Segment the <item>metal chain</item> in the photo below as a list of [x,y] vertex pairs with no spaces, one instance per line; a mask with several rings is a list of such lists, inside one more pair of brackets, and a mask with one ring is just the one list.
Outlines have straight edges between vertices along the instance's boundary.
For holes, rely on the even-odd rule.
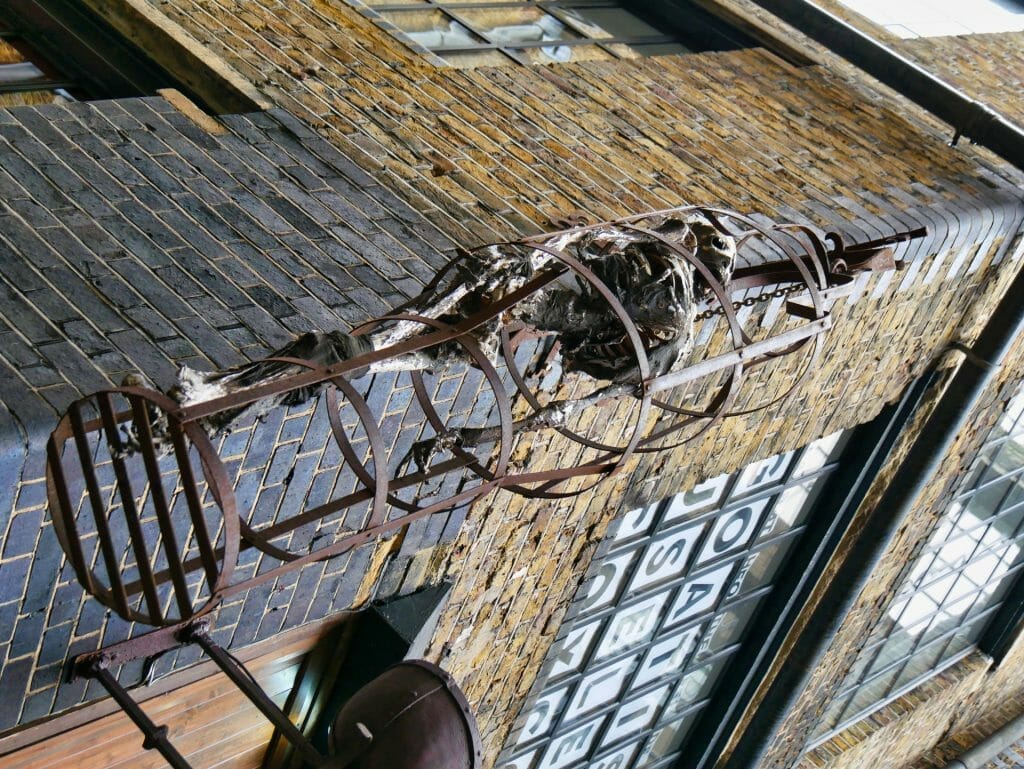
[[[732,302],[732,306],[734,310],[738,310],[743,307],[752,307],[761,302],[775,298],[782,298],[806,289],[806,285],[798,283],[787,287],[781,288],[770,291],[764,292],[760,295],[749,297],[739,301]],[[720,305],[697,314],[696,320],[704,320],[709,319],[717,315],[725,315],[725,308]]]

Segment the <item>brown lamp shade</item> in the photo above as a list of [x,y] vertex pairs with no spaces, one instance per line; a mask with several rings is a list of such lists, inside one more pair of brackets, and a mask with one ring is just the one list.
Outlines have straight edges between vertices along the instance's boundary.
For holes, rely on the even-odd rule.
[[437,666],[425,661],[416,660],[397,663],[354,694],[340,710],[331,728],[330,743],[333,759],[326,764],[333,769],[478,769],[481,764],[481,751],[476,722],[465,697],[450,676]]

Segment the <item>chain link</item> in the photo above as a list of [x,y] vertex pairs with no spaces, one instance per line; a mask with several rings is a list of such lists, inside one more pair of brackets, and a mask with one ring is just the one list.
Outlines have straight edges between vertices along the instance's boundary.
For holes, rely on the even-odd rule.
[[[768,291],[756,296],[748,297],[739,301],[732,302],[732,306],[734,310],[738,310],[743,307],[752,307],[761,302],[775,298],[783,298],[789,295],[806,289],[806,285],[798,283],[787,287],[776,289],[772,291]],[[697,314],[696,320],[706,320],[716,316],[725,314],[725,309],[720,305]]]

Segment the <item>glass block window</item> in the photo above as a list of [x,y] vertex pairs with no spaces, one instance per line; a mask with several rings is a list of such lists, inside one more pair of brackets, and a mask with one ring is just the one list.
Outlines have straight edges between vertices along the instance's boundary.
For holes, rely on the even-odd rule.
[[368,0],[362,0],[374,14],[400,31],[404,38],[456,65],[483,66],[508,63],[510,59],[524,64],[622,58],[748,47],[755,43],[688,0],[664,0],[655,4],[624,0]]
[[987,440],[954,501],[949,506],[879,625],[875,628],[817,730],[819,743],[963,657],[974,647],[1024,567],[1024,391],[1018,392]]
[[720,476],[661,502],[631,511],[613,524],[577,594],[527,703],[497,764],[500,769],[625,769],[669,766],[699,733],[692,729],[726,675],[744,662],[736,655],[754,617],[798,539],[842,447],[844,436],[835,433],[800,450],[759,461],[732,475]]

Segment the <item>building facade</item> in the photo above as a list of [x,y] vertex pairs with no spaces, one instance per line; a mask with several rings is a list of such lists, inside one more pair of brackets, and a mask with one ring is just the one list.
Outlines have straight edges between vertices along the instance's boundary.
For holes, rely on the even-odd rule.
[[[571,499],[533,499],[504,490],[419,519],[397,534],[264,583],[223,603],[214,614],[217,639],[234,650],[264,653],[282,633],[299,633],[344,612],[449,580],[453,585],[425,654],[459,680],[479,720],[486,766],[523,767],[937,765],[1024,711],[1019,624],[1021,546],[1017,498],[1020,343],[994,364],[976,364],[1024,254],[1019,169],[966,139],[950,148],[952,129],[751,3],[732,0],[646,9],[615,2],[500,3],[223,0],[89,2],[88,20],[69,15],[68,4],[19,0],[1,26],[0,95],[0,236],[3,314],[3,545],[0,567],[2,753],[21,767],[66,760],[46,738],[64,729],[106,729],[85,705],[103,694],[93,683],[65,681],[68,659],[144,632],[84,594],[58,543],[46,502],[46,440],[72,401],[138,373],[166,391],[181,364],[211,371],[259,359],[305,331],[349,330],[418,294],[457,249],[689,204],[735,210],[760,221],[796,222],[861,243],[924,227],[927,235],[894,245],[904,269],[862,274],[831,308],[832,326],[811,369],[799,355],[751,370],[731,415],[677,449],[637,455],[616,474]],[[321,401],[276,409],[217,444],[248,524],[261,529],[354,487],[329,446],[327,409]],[[840,5],[829,8],[1018,122],[1024,37],[1018,32],[902,40]],[[395,460],[425,433],[409,377],[389,373],[361,383]],[[491,411],[479,374],[459,369],[427,378],[432,398],[455,420]],[[584,460],[586,453],[553,430],[519,438],[512,458],[542,472]],[[146,60],[148,76],[127,84],[91,74],[86,55],[52,42],[69,33],[87,53],[113,46]],[[589,409],[575,427],[610,443],[628,439],[634,408],[622,402]],[[790,328],[781,296],[754,297],[739,311],[746,328],[767,336]],[[257,766],[266,731],[246,728],[225,751],[199,765]],[[342,517],[293,531],[286,546],[299,553],[345,536],[353,524]],[[693,359],[711,354],[726,335],[724,320],[700,319]],[[153,676],[186,676],[196,656],[187,649],[156,661]],[[257,577],[268,560],[252,548],[240,553],[236,573]],[[993,371],[963,399],[962,370]],[[126,686],[151,673],[139,662],[118,672]],[[908,491],[897,516],[892,494]]]

